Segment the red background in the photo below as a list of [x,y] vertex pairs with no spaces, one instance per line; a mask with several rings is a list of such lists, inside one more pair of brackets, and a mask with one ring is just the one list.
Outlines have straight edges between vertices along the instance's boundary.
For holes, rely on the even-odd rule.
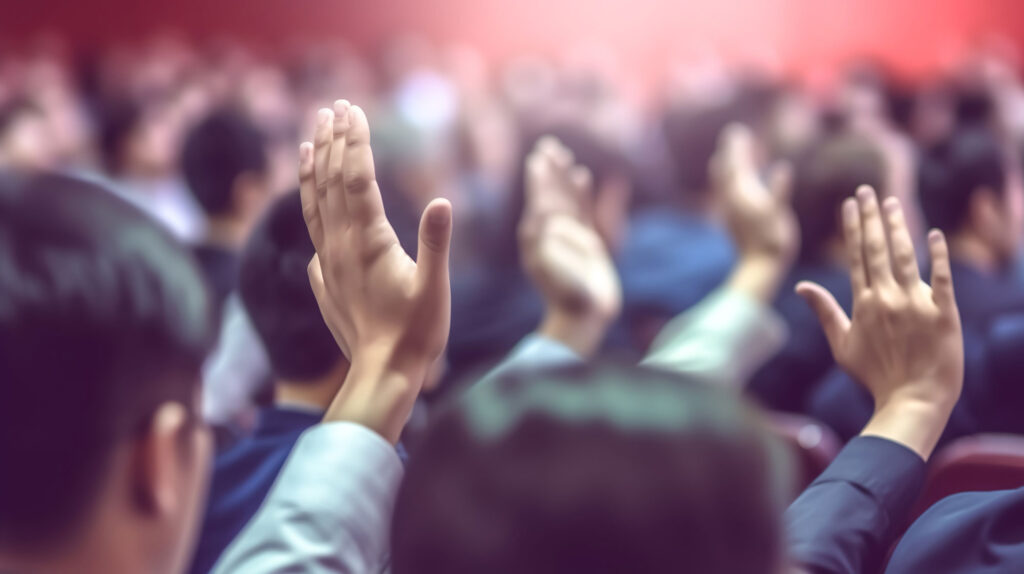
[[713,0],[700,2],[657,0],[363,0],[65,0],[4,0],[0,29],[3,38],[16,41],[42,31],[60,32],[80,47],[91,47],[114,41],[137,39],[162,31],[179,30],[199,38],[228,34],[270,45],[298,37],[338,36],[366,49],[397,31],[417,33],[432,39],[470,43],[494,58],[522,52],[548,52],[577,43],[609,43],[625,64],[641,72],[655,72],[672,60],[683,60],[712,46],[732,56],[770,57],[792,69],[811,74],[859,54],[879,55],[902,70],[917,72],[943,64],[959,48],[985,34],[996,33],[1011,37],[1019,46],[1024,38],[1024,3],[1014,0]]

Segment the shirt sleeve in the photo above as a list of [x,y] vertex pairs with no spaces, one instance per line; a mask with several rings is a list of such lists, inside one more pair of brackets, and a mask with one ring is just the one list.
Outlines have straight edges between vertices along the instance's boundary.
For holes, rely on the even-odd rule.
[[903,445],[880,437],[862,436],[853,439],[823,473],[798,498],[785,513],[790,558],[809,572],[817,574],[859,573],[876,571],[921,491],[925,479],[926,465],[921,457]]
[[656,338],[641,365],[680,373],[703,380],[707,383],[742,388],[751,374],[773,356],[783,345],[787,335],[786,326],[770,307],[744,294],[728,288],[720,288],[692,309],[676,317],[665,326]]
[[203,401],[204,419],[211,423],[224,425],[232,423],[244,410],[253,408],[253,397],[261,385],[270,378],[271,371],[267,354],[237,294],[231,294],[225,303],[221,331],[216,349],[203,366]]
[[553,339],[535,333],[527,336],[518,343],[503,361],[496,366],[482,378],[481,382],[493,380],[512,373],[543,369],[582,363],[583,359],[569,347]]
[[388,561],[390,518],[404,469],[392,445],[368,428],[348,422],[318,424],[302,435],[267,498],[254,518],[224,553],[212,572],[219,574],[235,573],[250,574],[277,572],[314,573],[374,573],[383,571]]

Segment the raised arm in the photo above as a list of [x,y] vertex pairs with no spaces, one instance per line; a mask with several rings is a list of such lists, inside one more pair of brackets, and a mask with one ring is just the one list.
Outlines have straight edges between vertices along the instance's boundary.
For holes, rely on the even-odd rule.
[[865,385],[874,397],[875,413],[862,432],[786,512],[792,559],[814,572],[866,572],[876,568],[919,493],[924,479],[924,462],[930,457],[961,391],[963,375],[963,346],[959,316],[953,295],[948,249],[942,233],[933,229],[928,238],[932,264],[931,286],[921,280],[912,244],[899,201],[889,197],[881,210],[874,190],[863,187],[843,205],[843,218],[854,299],[852,317],[847,317],[832,295],[817,284],[802,283],[796,288],[818,315],[837,363]]
[[769,306],[799,247],[799,230],[788,199],[791,187],[789,169],[784,166],[776,167],[767,184],[761,181],[754,158],[754,143],[752,135],[744,126],[734,125],[724,130],[711,166],[716,195],[722,208],[739,255],[738,263],[725,284],[692,309],[673,319],[656,338],[643,364],[695,376],[709,383],[741,387],[752,372],[772,356],[784,342],[785,327]]
[[450,317],[448,254],[452,224],[451,206],[444,199],[430,202],[421,219],[417,262],[407,257],[385,215],[375,175],[366,116],[361,109],[340,99],[332,109],[320,110],[314,143],[303,143],[300,149],[300,186],[304,215],[317,253],[308,268],[311,285],[328,328],[353,366],[321,424],[303,434],[261,509],[217,565],[216,572],[379,572],[386,564],[391,511],[403,468],[392,446],[397,441],[431,365],[443,351],[447,340]]

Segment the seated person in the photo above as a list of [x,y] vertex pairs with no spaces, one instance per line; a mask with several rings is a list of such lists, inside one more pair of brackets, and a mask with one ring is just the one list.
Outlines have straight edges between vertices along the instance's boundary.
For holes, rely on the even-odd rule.
[[181,573],[188,563],[204,496],[212,439],[199,414],[199,372],[211,335],[211,315],[206,288],[190,254],[144,213],[100,186],[63,176],[41,175],[23,179],[0,179],[0,381],[0,572],[128,572]]
[[806,411],[808,399],[815,387],[834,365],[827,341],[813,312],[793,290],[797,283],[805,280],[816,281],[834,294],[844,310],[849,312],[852,302],[849,290],[842,236],[840,209],[843,202],[861,185],[869,185],[879,190],[886,177],[883,159],[874,145],[862,136],[841,132],[827,135],[806,150],[793,164],[792,201],[801,233],[801,248],[797,263],[784,283],[773,306],[787,323],[789,337],[783,349],[752,378],[748,387],[749,393],[765,407],[777,410],[801,413]]
[[274,375],[274,405],[261,409],[254,434],[216,455],[206,510],[191,572],[204,573],[210,570],[220,554],[259,508],[299,437],[305,430],[319,423],[345,378],[349,366],[324,323],[304,270],[315,251],[304,223],[298,191],[275,200],[249,239],[241,255],[239,292],[241,300],[268,355]]
[[[1024,287],[1015,280],[1009,269],[1015,259],[1024,222],[1024,192],[1011,174],[1001,147],[994,135],[980,127],[955,132],[949,140],[926,155],[920,163],[918,177],[920,203],[928,225],[944,231],[949,238],[953,273],[957,286],[957,299],[963,321],[967,372],[963,397],[950,422],[944,441],[975,432],[995,431],[998,427],[992,425],[997,419],[1015,415],[1018,404],[992,396],[992,389],[987,375],[985,334],[1000,315],[1024,310]],[[810,414],[832,426],[843,439],[855,436],[871,414],[873,407],[869,396],[845,374],[837,371],[830,374],[811,399]],[[997,413],[1006,409],[1012,411],[1005,416]]]
[[[791,564],[816,572],[862,572],[879,563],[923,482],[924,468],[961,389],[963,368],[962,343],[946,244],[940,231],[930,234],[933,289],[920,279],[912,245],[898,201],[886,202],[887,234],[875,193],[866,187],[843,208],[854,303],[852,321],[823,287],[804,283],[797,287],[816,309],[837,362],[862,379],[881,405],[863,433],[788,510],[789,543],[781,541],[785,461],[757,428],[752,412],[734,397],[653,370],[580,368],[515,377],[501,374],[476,386],[431,428],[402,482],[402,467],[387,445],[396,442],[430,364],[443,350],[448,324],[448,258],[452,208],[444,200],[430,203],[422,217],[418,262],[408,259],[387,222],[374,176],[365,113],[340,101],[319,122],[315,146],[303,144],[300,169],[307,224],[318,252],[309,266],[310,280],[329,328],[353,365],[325,420],[330,422],[304,436],[267,502],[218,565],[217,572],[246,572],[272,568],[301,572],[381,570],[391,537],[394,573],[443,571],[548,572],[586,569],[655,572],[701,566],[704,573],[779,574]],[[550,259],[585,264],[546,267],[539,286],[564,319],[596,302],[577,298],[602,282],[607,265],[579,231],[586,220],[571,209],[539,223],[571,241],[549,241]],[[777,199],[757,188],[747,193],[746,215],[769,220],[764,236],[785,236]],[[556,320],[541,329],[571,351],[592,349],[593,337]],[[582,188],[586,176],[572,169],[571,154],[548,153],[545,167],[566,185]],[[750,164],[729,178],[740,189],[755,187],[756,173]],[[358,449],[344,443],[350,436],[366,436]],[[374,479],[349,480],[353,473]]]
[[193,250],[213,294],[218,321],[225,301],[238,284],[238,254],[269,199],[267,160],[264,140],[258,129],[246,118],[234,112],[221,110],[214,112],[193,128],[186,138],[182,154],[181,167],[189,189],[207,216],[205,236]]

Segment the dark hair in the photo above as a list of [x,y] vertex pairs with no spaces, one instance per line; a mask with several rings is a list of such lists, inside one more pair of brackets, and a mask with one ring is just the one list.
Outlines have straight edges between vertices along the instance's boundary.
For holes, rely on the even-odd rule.
[[162,402],[179,401],[192,408],[210,333],[209,296],[191,256],[170,235],[140,211],[99,186],[65,176],[39,175],[26,180],[4,179],[0,184],[0,379],[0,548],[45,545],[69,533],[88,512],[116,443],[142,427]]
[[675,192],[696,195],[710,191],[709,163],[717,148],[720,132],[732,122],[741,122],[755,129],[760,125],[780,92],[767,86],[751,84],[739,86],[737,92],[724,102],[670,107],[662,119],[662,128],[674,177]]
[[848,132],[838,132],[825,135],[808,147],[794,162],[793,181],[793,206],[801,231],[801,247],[800,260],[807,262],[819,262],[828,240],[841,235],[841,206],[844,200],[853,195],[859,185],[870,185],[881,195],[885,195],[886,170],[883,158],[876,145],[865,137]]
[[998,138],[986,129],[978,127],[957,129],[943,142],[929,150],[919,162],[918,175],[918,186],[920,203],[928,225],[948,233],[957,232],[969,216],[970,201],[974,193],[985,187],[1001,197],[1004,192],[1007,177],[1002,148]]
[[264,136],[249,120],[240,114],[227,110],[219,110],[212,113],[191,130],[185,141],[182,157],[182,170],[189,188],[207,214],[215,216],[229,213],[234,207],[233,191],[238,177],[246,173],[261,174],[266,171],[267,161]]
[[104,102],[100,105],[98,115],[99,146],[105,168],[108,173],[116,175],[122,170],[126,145],[142,121],[143,111],[140,105],[131,99],[124,98]]
[[275,377],[291,381],[305,381],[320,377],[337,365],[342,356],[336,342],[325,324],[309,284],[306,268],[315,251],[304,222],[299,194],[295,191],[275,200],[251,235],[241,257],[239,290],[241,299],[269,356]]
[[788,494],[788,458],[756,421],[757,417],[742,401],[719,390],[663,372],[623,366],[576,366],[555,371],[515,375],[482,383],[469,391],[458,405],[435,420],[410,461],[396,503],[392,528],[392,557],[395,574],[438,572],[538,573],[608,571],[637,572],[768,573],[782,563],[780,516]]
[[525,166],[527,158],[541,138],[548,136],[554,137],[573,153],[575,162],[589,169],[592,175],[595,190],[599,190],[603,183],[616,176],[624,176],[628,178],[632,176],[630,162],[624,153],[602,140],[584,127],[570,124],[556,124],[546,126],[540,129],[535,128],[523,138],[512,186],[510,190],[505,210],[506,218],[499,227],[498,232],[492,239],[494,245],[490,252],[497,254],[497,259],[518,268],[519,263],[518,254],[517,228],[525,207]]

